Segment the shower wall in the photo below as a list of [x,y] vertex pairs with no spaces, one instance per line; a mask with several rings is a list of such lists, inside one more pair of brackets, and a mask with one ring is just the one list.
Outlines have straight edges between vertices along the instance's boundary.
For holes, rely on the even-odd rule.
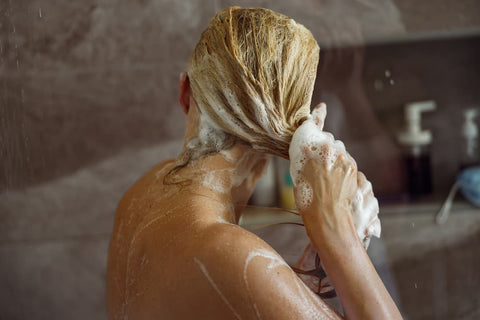
[[[4,190],[33,185],[59,177],[113,155],[126,148],[140,148],[183,136],[183,117],[177,102],[178,75],[185,69],[188,58],[209,18],[219,9],[232,5],[236,1],[110,1],[90,0],[79,3],[67,3],[58,0],[42,1],[2,1],[1,48],[1,95],[3,119],[1,133],[5,144],[2,149],[4,161],[0,164],[0,188]],[[330,43],[334,37],[337,44],[359,42],[363,39],[342,31],[337,18],[342,17],[345,21],[363,30],[371,38],[386,37],[404,33],[399,14],[393,3],[379,1],[376,10],[360,5],[354,6],[345,13],[347,6],[328,2],[323,3],[305,0],[301,3],[286,1],[243,1],[242,5],[265,6],[292,16],[313,30],[317,38]],[[375,28],[376,23],[381,23],[383,28]]]
[[[233,4],[267,7],[291,16],[311,29],[321,46],[356,45],[412,35],[418,32],[441,31],[479,26],[479,19],[473,12],[480,12],[476,1],[423,1],[420,7],[412,0],[399,2],[374,0],[361,1],[267,0],[260,1],[200,0],[179,1],[169,0],[96,0],[74,1],[46,0],[1,0],[0,8],[0,319],[105,319],[105,276],[106,254],[116,205],[124,192],[142,173],[159,161],[177,155],[184,130],[184,116],[177,101],[178,74],[186,69],[188,57],[211,16],[218,10]],[[425,19],[434,2],[443,14]],[[378,106],[382,98],[372,96],[373,106]],[[449,13],[450,25],[445,26],[444,14]],[[399,106],[389,102],[393,109]]]

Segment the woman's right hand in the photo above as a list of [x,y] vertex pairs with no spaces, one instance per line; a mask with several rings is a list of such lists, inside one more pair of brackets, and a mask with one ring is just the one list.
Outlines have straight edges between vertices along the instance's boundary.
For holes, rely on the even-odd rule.
[[[324,156],[323,160],[315,159],[311,157],[303,168],[303,172],[301,174],[310,187],[312,198],[309,206],[300,210],[300,213],[310,239],[322,239],[322,245],[338,241],[344,240],[348,237],[356,234],[351,215],[351,205],[357,189],[357,167],[355,162],[351,156],[346,153],[340,153],[328,144],[319,145],[320,151]],[[297,187],[294,190],[296,198],[301,197],[301,188],[300,191]],[[320,251],[319,244],[314,243],[315,247]],[[314,151],[308,150],[307,154]]]
[[[341,301],[345,314],[345,318],[352,319],[402,319],[399,311],[382,282],[371,262],[355,230],[351,213],[351,205],[357,190],[357,170],[355,162],[347,153],[336,153],[329,144],[320,146],[323,152],[327,152],[334,157],[329,161],[328,156],[326,161],[310,158],[302,170],[302,176],[311,187],[312,195],[312,200],[309,206],[301,209],[300,213],[309,237],[320,258],[322,266]],[[297,194],[300,190],[294,190]]]

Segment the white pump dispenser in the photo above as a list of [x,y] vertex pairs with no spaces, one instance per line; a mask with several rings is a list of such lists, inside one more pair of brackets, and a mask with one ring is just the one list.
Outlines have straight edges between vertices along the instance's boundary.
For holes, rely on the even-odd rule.
[[460,166],[461,169],[471,166],[476,165],[480,162],[480,152],[478,144],[478,140],[479,132],[478,128],[475,122],[475,117],[478,115],[479,109],[472,108],[464,110],[464,122],[462,126],[462,134],[465,140],[465,143],[463,151]]
[[432,141],[432,133],[428,130],[422,130],[421,121],[421,113],[435,110],[436,106],[435,101],[429,101],[413,102],[405,105],[405,115],[406,127],[404,131],[398,134],[398,140],[404,147],[404,158],[407,177],[407,181],[408,191],[412,199],[415,200],[420,196],[430,194],[432,190],[432,180],[429,147]]
[[473,109],[468,109],[464,110],[465,121],[462,127],[462,132],[463,136],[466,140],[467,144],[467,155],[471,156],[473,157],[477,148],[478,128],[474,121],[476,116],[478,115],[478,109],[471,108]]
[[406,146],[412,147],[415,153],[419,152],[421,146],[429,145],[432,141],[432,133],[428,130],[422,130],[421,121],[421,112],[432,111],[436,109],[436,103],[431,100],[426,101],[408,103],[405,107],[405,116],[406,126],[405,131],[398,134],[398,139],[400,143]]

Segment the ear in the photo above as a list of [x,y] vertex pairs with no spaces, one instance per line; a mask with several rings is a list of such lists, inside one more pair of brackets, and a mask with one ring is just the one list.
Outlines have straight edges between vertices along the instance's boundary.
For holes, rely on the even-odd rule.
[[191,95],[190,84],[188,76],[186,72],[182,72],[180,76],[180,86],[179,101],[182,106],[183,110],[185,114],[188,114],[190,106],[190,97]]

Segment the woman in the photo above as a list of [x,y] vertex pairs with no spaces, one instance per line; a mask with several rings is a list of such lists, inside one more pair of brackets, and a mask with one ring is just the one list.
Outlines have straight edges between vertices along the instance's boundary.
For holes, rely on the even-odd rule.
[[[187,116],[187,126],[183,150],[178,158],[160,163],[140,179],[125,195],[119,204],[109,252],[107,294],[109,319],[188,319],[195,318],[218,319],[334,319],[341,317],[308,288],[274,250],[258,237],[237,225],[243,209],[266,165],[270,153],[288,158],[289,143],[295,130],[308,115],[320,49],[309,31],[289,18],[265,9],[245,9],[233,7],[217,13],[204,32],[191,57],[188,73],[183,75],[180,82],[180,102]],[[311,241],[322,261],[323,266],[336,289],[348,318],[400,318],[398,311],[374,269],[354,229],[349,210],[356,184],[355,165],[346,155],[339,155],[333,167],[328,169],[322,162],[309,161],[303,173],[315,191],[312,206],[300,213]]]

